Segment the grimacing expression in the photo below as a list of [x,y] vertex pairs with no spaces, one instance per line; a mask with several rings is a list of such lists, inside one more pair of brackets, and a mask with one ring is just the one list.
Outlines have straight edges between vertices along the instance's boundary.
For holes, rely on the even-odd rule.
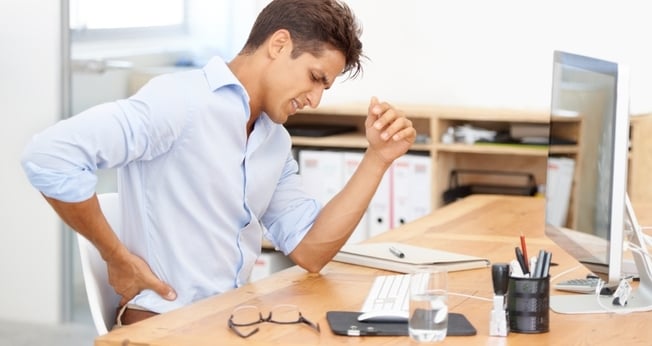
[[270,118],[276,123],[282,124],[286,122],[288,117],[304,107],[316,108],[320,103],[323,92],[331,87],[336,77],[342,73],[345,66],[345,57],[343,53],[326,45],[318,58],[309,53],[304,53],[293,59],[291,55],[292,45],[281,50],[278,56],[273,62],[265,86],[268,92],[264,100],[263,108]]

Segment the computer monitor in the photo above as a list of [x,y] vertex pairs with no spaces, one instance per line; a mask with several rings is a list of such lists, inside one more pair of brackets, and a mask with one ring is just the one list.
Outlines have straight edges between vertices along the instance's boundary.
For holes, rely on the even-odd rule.
[[[594,273],[601,274],[609,286],[617,286],[623,276],[623,260],[626,226],[634,223],[640,232],[632,208],[626,208],[626,196],[629,134],[629,88],[628,69],[623,64],[565,52],[558,51],[554,53],[551,113],[582,116],[579,149],[575,157],[575,175],[572,200],[567,225],[554,225],[546,218],[546,235]],[[550,306],[555,311],[567,313],[609,312],[614,307],[610,299],[597,297],[593,295],[583,296],[551,296]],[[637,299],[636,309],[640,309],[647,304],[652,311],[652,299]],[[547,188],[547,208],[552,207],[550,191],[555,189]],[[640,269],[638,261],[635,268]]]

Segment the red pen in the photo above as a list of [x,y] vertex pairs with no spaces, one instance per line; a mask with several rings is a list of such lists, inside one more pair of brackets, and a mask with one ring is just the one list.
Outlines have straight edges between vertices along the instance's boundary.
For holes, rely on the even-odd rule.
[[529,258],[527,253],[527,249],[524,235],[521,232],[520,239],[522,252],[525,259],[525,266],[527,271],[529,272]]

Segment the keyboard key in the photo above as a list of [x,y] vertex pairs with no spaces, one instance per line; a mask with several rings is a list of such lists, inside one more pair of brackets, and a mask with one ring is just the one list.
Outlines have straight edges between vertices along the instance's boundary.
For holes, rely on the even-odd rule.
[[361,312],[380,311],[408,311],[409,307],[409,288],[410,274],[396,274],[394,275],[383,275],[376,277],[361,309]]
[[594,293],[598,284],[600,279],[588,278],[586,279],[582,278],[578,278],[559,282],[554,285],[555,289],[560,290],[573,292],[578,293]]

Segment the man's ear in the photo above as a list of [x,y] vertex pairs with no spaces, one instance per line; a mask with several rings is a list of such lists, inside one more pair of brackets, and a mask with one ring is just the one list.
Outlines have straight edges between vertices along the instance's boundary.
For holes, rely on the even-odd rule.
[[275,58],[284,52],[291,52],[292,48],[292,42],[290,34],[288,30],[284,29],[279,29],[271,35],[268,41],[268,53],[271,58]]

